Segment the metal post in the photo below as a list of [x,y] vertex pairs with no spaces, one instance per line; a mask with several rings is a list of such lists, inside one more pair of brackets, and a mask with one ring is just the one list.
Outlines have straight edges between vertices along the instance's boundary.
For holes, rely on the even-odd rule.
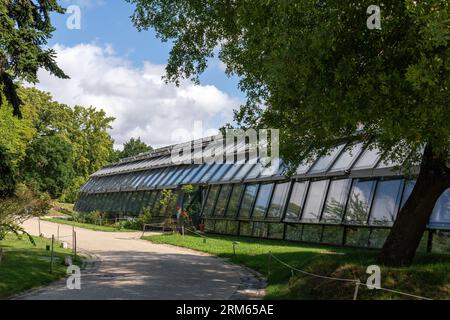
[[355,288],[353,300],[357,300],[360,283],[360,280],[357,280],[355,286]]
[[54,235],[52,235],[51,253],[50,268],[50,273],[54,272],[53,271],[53,265],[54,249]]
[[41,219],[42,218],[38,217],[38,228],[39,238],[41,235]]
[[60,236],[59,238],[60,232],[60,224],[58,224],[57,227],[57,243],[59,243],[59,240]]
[[271,269],[270,271],[271,263],[272,255],[271,251],[269,251],[268,262],[268,269],[267,278],[271,277],[270,276],[270,273]]

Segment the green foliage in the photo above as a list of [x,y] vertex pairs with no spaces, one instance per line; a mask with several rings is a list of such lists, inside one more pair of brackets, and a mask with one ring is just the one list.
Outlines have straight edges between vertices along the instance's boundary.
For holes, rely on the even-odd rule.
[[5,147],[11,159],[12,167],[19,175],[18,180],[22,179],[43,191],[47,191],[54,197],[59,197],[63,200],[69,202],[75,201],[80,186],[84,184],[90,175],[108,163],[113,153],[113,142],[108,132],[114,119],[106,116],[105,112],[92,107],[86,108],[79,106],[72,107],[53,101],[49,94],[33,88],[19,88],[18,93],[22,102],[22,112],[23,116],[20,120],[12,115],[12,106],[5,104],[0,109],[0,145]]
[[150,146],[141,141],[140,137],[136,139],[132,138],[127,142],[123,144],[123,150],[118,152],[118,158],[121,159],[130,157],[135,156],[141,153],[149,152],[153,150],[154,149]]
[[24,180],[30,183],[35,183],[39,190],[44,190],[50,193],[53,198],[57,198],[62,195],[63,190],[69,186],[75,173],[73,167],[73,152],[71,143],[64,137],[60,135],[52,135],[39,137],[32,141],[27,150],[27,156],[23,164]]
[[6,197],[12,196],[14,193],[16,183],[11,161],[9,156],[5,148],[0,145],[0,199]]
[[[322,1],[215,1],[199,2],[195,0],[130,0],[136,7],[132,20],[139,30],[154,28],[161,39],[174,41],[167,68],[167,79],[172,82],[186,77],[197,81],[199,74],[205,70],[208,60],[219,46],[219,57],[227,65],[227,72],[241,77],[240,87],[248,94],[248,103],[236,116],[243,126],[265,126],[281,129],[281,149],[284,159],[294,164],[315,154],[325,153],[342,139],[356,139],[376,142],[384,153],[385,158],[417,161],[424,144],[432,144],[436,154],[447,156],[450,145],[450,115],[448,109],[450,78],[450,22],[448,15],[450,4],[447,0],[417,1],[381,1],[382,30],[368,30],[366,9],[373,3],[367,0],[351,1],[342,0]],[[261,102],[265,103],[268,108],[260,109]]]
[[152,211],[152,206],[148,206],[143,208],[143,212],[137,217],[137,223],[139,227],[139,229],[141,229],[143,228],[145,224],[149,224],[152,223],[153,214]]
[[20,225],[24,221],[32,217],[45,215],[50,210],[50,197],[46,194],[39,193],[32,190],[23,184],[19,184],[16,189],[14,195],[3,199],[0,202],[0,240],[4,239],[8,233],[13,233],[19,237],[23,234],[29,236]]
[[0,41],[1,45],[0,56],[0,85],[1,89],[0,98],[0,106],[2,103],[3,94],[13,107],[15,115],[21,115],[20,108],[21,103],[14,80],[19,79],[32,83],[38,82],[37,75],[38,70],[42,68],[48,71],[59,78],[69,78],[56,64],[55,59],[56,54],[54,50],[48,48],[47,43],[53,32],[55,30],[51,23],[50,17],[53,12],[64,13],[64,9],[58,5],[56,0],[9,0],[0,2]]

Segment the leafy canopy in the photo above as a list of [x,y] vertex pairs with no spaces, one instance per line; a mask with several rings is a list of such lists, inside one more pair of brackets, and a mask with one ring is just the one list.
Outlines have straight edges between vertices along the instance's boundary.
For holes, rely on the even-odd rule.
[[172,81],[187,78],[197,81],[215,52],[226,65],[228,74],[235,74],[241,77],[240,86],[248,95],[248,102],[236,115],[237,123],[243,126],[263,126],[281,129],[281,151],[285,159],[295,163],[314,154],[323,153],[342,139],[350,138],[376,142],[386,158],[416,161],[425,144],[430,144],[437,155],[446,157],[450,146],[449,88],[450,84],[450,2],[446,0],[417,1],[411,0],[380,1],[382,30],[368,30],[366,9],[374,2],[369,0],[306,0],[302,1],[194,0],[126,0],[136,5],[132,20],[139,30],[154,28],[163,41],[173,40],[174,44],[167,67],[167,80]]
[[136,138],[138,139],[131,138],[128,142],[124,143],[122,151],[118,152],[118,155],[119,159],[130,157],[137,155],[141,153],[149,152],[153,150],[153,148],[145,143],[145,142],[141,141],[140,137]]
[[[14,108],[14,114],[20,116],[20,107],[21,101],[15,87],[14,80],[22,80],[32,83],[38,82],[37,73],[40,68],[43,68],[59,78],[68,78],[55,62],[55,51],[46,47],[47,42],[55,29],[51,23],[50,14],[53,12],[64,13],[64,9],[58,5],[57,0],[2,0],[0,3],[0,81],[1,91]],[[1,105],[2,94],[0,94],[0,103]]]

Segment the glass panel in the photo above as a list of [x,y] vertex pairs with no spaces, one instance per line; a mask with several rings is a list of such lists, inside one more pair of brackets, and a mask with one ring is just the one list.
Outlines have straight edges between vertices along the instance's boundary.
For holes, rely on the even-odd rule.
[[193,168],[194,169],[193,167],[189,166],[186,167],[185,166],[181,174],[177,177],[174,180],[171,184],[176,185],[177,185],[181,184],[181,180],[182,182]]
[[249,218],[254,201],[258,189],[258,185],[256,184],[251,184],[246,187],[243,198],[239,214],[240,219],[241,218]]
[[269,224],[268,237],[271,239],[283,239],[284,228],[284,224],[282,223],[271,223]]
[[391,225],[396,217],[400,201],[401,193],[402,188],[403,184],[402,180],[389,180],[385,181],[379,181],[375,195],[375,196],[370,220],[372,224],[383,225]]
[[380,151],[376,148],[371,149],[373,150],[367,149],[366,149],[362,155],[353,168],[354,169],[362,169],[373,168],[376,164],[380,158]]
[[268,228],[267,224],[263,222],[254,222],[253,225],[253,231],[252,235],[255,237],[262,238],[267,238],[268,232],[267,228]]
[[212,215],[214,208],[215,203],[217,198],[217,196],[220,186],[212,186],[208,194],[208,198],[207,198],[203,212],[203,216],[207,217],[212,216]]
[[258,163],[254,165],[252,169],[248,174],[245,179],[247,180],[254,179],[258,178],[260,176],[264,169],[261,163],[258,162]]
[[286,230],[286,240],[297,241],[301,241],[303,228],[303,225],[287,225]]
[[354,144],[346,148],[347,149],[343,152],[335,163],[330,171],[337,171],[346,170],[350,169],[350,168],[354,161],[359,155],[362,150],[363,144],[361,143],[357,143],[359,144]]
[[322,217],[322,221],[328,223],[341,223],[343,218],[346,202],[348,195],[351,182],[351,179],[342,179],[338,180],[332,180],[330,186]]
[[232,185],[223,185],[221,188],[217,202],[215,209],[215,212],[214,216],[224,217],[226,208],[229,198],[232,189]]
[[450,231],[448,231],[436,230],[434,234],[433,233],[432,252],[434,253],[450,254]]
[[296,171],[297,176],[298,175],[302,174],[306,174],[314,163],[316,161],[314,160],[310,160],[305,163],[300,165],[299,166]]
[[347,228],[346,240],[345,244],[351,246],[363,247],[367,247],[368,245],[370,230],[369,228]]
[[254,208],[252,218],[256,218],[256,219],[260,218],[265,218],[266,213],[270,200],[270,199],[274,184],[262,184],[260,187]]
[[307,186],[307,182],[295,182],[290,198],[286,214],[286,220],[297,220],[302,210],[302,206]]
[[358,180],[353,185],[346,214],[346,220],[348,223],[359,224],[366,224],[368,216],[370,209],[370,203],[376,181],[372,180]]
[[252,224],[249,222],[240,222],[239,233],[242,236],[251,236],[252,232]]
[[213,182],[215,182],[220,181],[220,180],[225,174],[232,166],[231,164],[222,164],[221,166],[216,172],[213,176],[210,181]]
[[165,183],[165,185],[169,186],[171,185],[175,185],[174,181],[176,181],[183,173],[185,169],[185,167],[177,167],[176,171],[175,172]]
[[238,164],[233,164],[229,170],[227,172],[220,180],[223,181],[230,181],[238,171],[242,168],[243,164],[236,163]]
[[302,221],[318,222],[320,218],[321,210],[324,197],[325,199],[327,184],[328,186],[328,180],[322,180],[318,181],[311,182],[304,208],[303,216],[302,217]]
[[215,233],[223,234],[226,233],[226,227],[227,221],[225,220],[216,220],[215,226],[214,229]]
[[304,225],[302,237],[302,241],[319,243],[321,240],[322,230],[322,226],[318,225]]
[[243,190],[244,189],[244,185],[234,185],[231,195],[226,214],[227,217],[236,217],[238,211],[240,198]]
[[204,183],[208,182],[211,178],[217,171],[220,168],[221,164],[213,164],[210,166],[212,166],[210,170],[200,179],[200,183]]
[[338,156],[345,146],[345,144],[343,144],[329,151],[329,154],[322,156],[314,165],[311,169],[309,173],[310,174],[327,171],[329,168],[333,163],[337,156]]
[[201,165],[193,165],[191,170],[180,183],[181,184],[187,184],[191,183],[195,176],[199,171],[201,169]]
[[410,196],[415,186],[416,181],[414,180],[405,180],[405,186],[402,198],[402,200],[401,206],[402,208]]
[[173,175],[175,175],[178,169],[177,167],[171,167],[167,169],[164,175],[164,177],[158,181],[158,185],[162,186],[166,186],[168,181],[172,178]]
[[239,230],[239,222],[237,221],[228,220],[227,227],[227,234],[233,235],[237,235]]
[[191,183],[198,183],[198,182],[205,174],[210,168],[211,170],[211,165],[207,164],[203,164],[199,170],[198,170],[197,174],[193,178]]
[[245,178],[248,173],[254,166],[254,164],[246,164],[242,165],[240,170],[239,171],[235,176],[233,179],[234,180],[241,180]]
[[370,236],[369,243],[369,247],[376,248],[382,248],[390,231],[390,229],[372,229]]
[[430,220],[430,224],[431,226],[435,225],[436,226],[443,226],[447,224],[448,224],[450,228],[450,188],[445,191],[442,194],[439,198],[435,206]]
[[269,218],[280,218],[284,210],[288,193],[289,192],[290,182],[285,182],[287,183],[281,183],[276,185],[275,190],[273,194],[271,203],[269,208],[268,215]]
[[161,183],[161,182],[167,178],[167,176],[171,174],[171,168],[165,168],[162,173],[152,182],[152,184],[154,187],[158,187],[162,186]]
[[208,232],[214,232],[214,230],[215,220],[209,220],[209,219],[205,221],[205,231]]
[[338,244],[338,245],[342,244],[343,240],[343,235],[344,227],[338,226],[325,226],[324,229],[322,239],[322,243],[331,244]]

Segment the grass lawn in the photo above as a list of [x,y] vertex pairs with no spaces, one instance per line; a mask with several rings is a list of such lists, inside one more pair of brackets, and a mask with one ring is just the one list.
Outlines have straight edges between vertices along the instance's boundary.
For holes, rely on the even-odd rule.
[[62,224],[69,225],[73,225],[76,227],[83,228],[96,231],[109,232],[136,232],[140,230],[121,229],[111,226],[101,226],[93,224],[83,223],[71,221],[65,219],[51,218],[44,218],[41,220]]
[[[268,273],[268,251],[272,252],[279,259],[297,268],[317,274],[342,278],[359,279],[364,283],[367,278],[366,270],[369,265],[376,264],[377,251],[351,248],[331,247],[249,238],[209,235],[205,244],[200,236],[184,236],[176,235],[162,235],[143,237],[143,239],[156,243],[167,244],[190,248],[222,257],[229,258],[231,262],[247,266],[265,275]],[[420,254],[413,265],[408,268],[390,268],[381,266],[381,287],[436,299],[450,299],[450,256],[442,255]],[[353,299],[355,285],[351,283],[333,281],[306,276],[295,273],[293,277],[290,269],[273,260],[270,264],[270,274],[266,291],[266,299]],[[369,290],[361,285],[358,299],[412,299],[398,294],[377,290]],[[236,256],[233,255],[233,241],[240,242],[236,247]]]
[[[0,265],[0,299],[4,299],[32,288],[48,284],[65,276],[67,267],[64,264],[64,257],[71,254],[71,250],[59,248],[55,245],[55,258],[53,266],[53,273],[50,273],[50,252],[46,250],[46,245],[51,244],[51,240],[35,237],[36,247],[31,244],[26,236],[19,240],[11,235],[8,235],[5,240],[0,241],[0,247],[3,251],[3,256]],[[76,264],[80,265],[80,261],[77,259]]]

